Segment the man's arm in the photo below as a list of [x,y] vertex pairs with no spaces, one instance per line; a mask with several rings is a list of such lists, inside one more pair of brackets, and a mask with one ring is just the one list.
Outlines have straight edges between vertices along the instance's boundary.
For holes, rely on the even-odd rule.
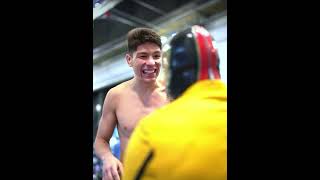
[[[104,177],[107,177],[107,179],[115,179],[119,178],[119,174],[122,174],[122,165],[120,161],[115,157],[114,157],[112,153],[109,145],[109,141],[112,136],[115,127],[117,122],[117,120],[115,112],[115,107],[117,99],[116,95],[113,89],[111,89],[107,94],[104,103],[101,117],[97,133],[95,140],[94,147],[97,155],[102,159],[103,163],[103,171]],[[118,172],[118,168],[120,172],[119,173]]]

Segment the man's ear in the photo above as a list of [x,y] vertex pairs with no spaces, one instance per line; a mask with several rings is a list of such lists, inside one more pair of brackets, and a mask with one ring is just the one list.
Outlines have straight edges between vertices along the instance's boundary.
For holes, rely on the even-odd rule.
[[128,52],[125,57],[128,65],[130,66],[128,67],[132,67],[132,60],[133,58]]

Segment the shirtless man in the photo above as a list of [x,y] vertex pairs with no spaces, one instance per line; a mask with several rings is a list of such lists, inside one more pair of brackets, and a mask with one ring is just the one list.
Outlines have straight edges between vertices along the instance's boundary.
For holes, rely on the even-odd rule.
[[[145,28],[137,28],[130,31],[127,36],[128,53],[126,55],[126,60],[129,66],[133,68],[134,74],[133,79],[124,82],[109,90],[107,94],[104,102],[102,114],[97,133],[94,145],[95,150],[97,154],[103,161],[103,180],[119,180],[123,172],[123,166],[122,164],[123,154],[127,145],[128,140],[138,121],[156,109],[167,103],[167,100],[164,87],[157,80],[160,71],[162,55],[162,46],[160,38],[153,30]],[[120,160],[113,156],[110,149],[109,142],[115,127],[117,125],[120,139],[120,147],[121,151]]]

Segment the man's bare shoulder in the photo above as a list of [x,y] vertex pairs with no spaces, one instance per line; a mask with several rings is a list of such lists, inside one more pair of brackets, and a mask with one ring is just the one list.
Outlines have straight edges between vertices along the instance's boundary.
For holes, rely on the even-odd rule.
[[128,89],[130,87],[132,80],[129,80],[125,81],[121,83],[110,89],[111,90],[114,92],[119,93],[123,92],[123,91]]
[[130,88],[131,80],[130,80],[123,82],[110,89],[108,92],[109,95],[113,97],[122,95],[123,93],[128,92],[126,91]]
[[119,103],[120,99],[127,91],[129,84],[130,79],[129,81],[126,81],[119,84],[114,87],[111,88],[107,91],[105,101],[105,107],[116,108],[118,103]]

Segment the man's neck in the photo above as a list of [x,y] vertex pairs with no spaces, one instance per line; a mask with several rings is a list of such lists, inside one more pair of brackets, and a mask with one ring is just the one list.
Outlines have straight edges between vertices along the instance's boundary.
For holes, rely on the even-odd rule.
[[156,81],[150,82],[146,82],[139,80],[138,80],[134,78],[132,81],[132,88],[139,93],[146,94],[152,93],[155,89],[159,87],[159,83]]

